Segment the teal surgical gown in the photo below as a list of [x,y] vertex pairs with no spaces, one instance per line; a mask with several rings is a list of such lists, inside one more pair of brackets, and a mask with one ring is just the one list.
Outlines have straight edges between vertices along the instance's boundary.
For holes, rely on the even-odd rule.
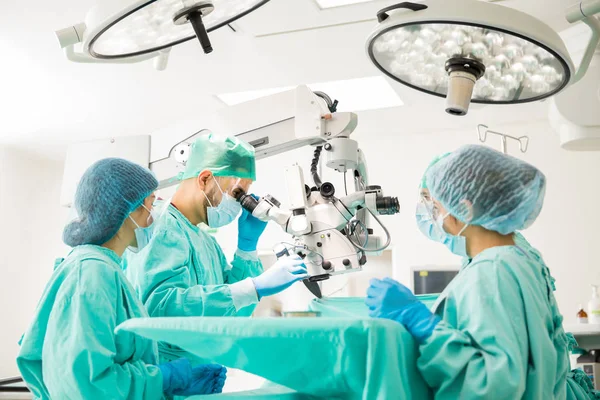
[[153,341],[125,332],[115,335],[114,330],[119,324],[132,318],[147,317],[147,313],[123,274],[120,265],[121,259],[112,251],[102,247],[87,245],[74,248],[68,256],[55,270],[40,300],[32,323],[24,335],[17,360],[17,364],[26,383],[37,399],[162,399],[162,374],[155,365],[157,360],[156,346]]
[[548,269],[540,258],[536,257],[532,249],[523,250],[516,246],[502,246],[485,250],[465,265],[440,296],[434,306],[434,312],[442,318],[430,337],[421,345],[418,366],[428,385],[434,389],[436,399],[517,399],[562,399],[566,397],[567,376],[569,369],[567,338],[562,326],[562,320],[553,293],[553,282]]
[[[418,347],[411,335],[402,325],[390,320],[353,317],[348,317],[346,313],[336,316],[337,307],[329,312],[332,317],[316,318],[150,318],[127,321],[117,328],[159,341],[167,340],[205,359],[233,368],[238,368],[300,393],[302,399],[351,400],[426,400],[431,398],[430,390],[418,371],[416,363]],[[253,399],[264,399],[263,395],[271,390],[261,390],[247,396]],[[217,399],[231,395],[209,395],[196,398]],[[321,304],[319,309],[329,308],[328,304]],[[363,313],[359,307],[353,307],[355,312]],[[363,310],[367,313],[363,298]]]
[[[223,252],[214,237],[194,225],[171,204],[156,204],[160,215],[153,225],[152,237],[148,245],[137,254],[128,254],[126,261],[126,273],[133,285],[139,297],[147,308],[151,317],[208,316],[250,316],[258,302],[256,291],[251,278],[260,275],[263,271],[262,265],[255,253],[237,252],[231,265],[227,261]],[[169,360],[189,355],[170,345],[159,343],[159,351],[162,359]]]

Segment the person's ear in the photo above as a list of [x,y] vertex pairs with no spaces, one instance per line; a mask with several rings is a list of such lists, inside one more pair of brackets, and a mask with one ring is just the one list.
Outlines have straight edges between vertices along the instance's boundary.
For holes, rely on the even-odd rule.
[[212,172],[207,170],[203,170],[198,176],[197,179],[197,183],[200,189],[200,190],[205,191],[208,183],[212,177]]
[[464,199],[460,203],[458,210],[459,215],[466,221],[466,223],[451,215],[447,216],[448,224],[448,228],[454,233],[452,234],[457,234],[465,228],[465,225],[470,224],[473,218],[473,207],[472,203],[468,200]]
[[462,199],[460,203],[458,210],[458,215],[460,215],[462,219],[466,221],[467,224],[471,224],[470,223],[473,219],[474,215],[473,214],[473,205],[471,201],[466,199]]

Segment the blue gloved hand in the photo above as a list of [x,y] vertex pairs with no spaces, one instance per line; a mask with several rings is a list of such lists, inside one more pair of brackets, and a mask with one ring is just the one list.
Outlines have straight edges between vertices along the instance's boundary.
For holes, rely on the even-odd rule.
[[[258,219],[246,210],[244,208],[242,214],[238,220],[238,248],[243,251],[250,252],[255,251],[257,248],[258,241],[261,235],[264,231],[268,223]],[[258,197],[253,194],[251,196],[258,200]]]
[[161,371],[163,378],[163,392],[171,397],[174,391],[183,389],[189,386],[190,382],[191,382],[192,368],[190,361],[184,357],[176,360],[158,365],[158,367]]
[[221,391],[225,380],[226,370],[221,366],[217,366],[210,364],[197,366],[193,368],[189,360],[185,358],[181,358],[174,361],[158,365],[163,377],[163,392],[169,396],[178,395],[188,396],[191,395],[217,393]]
[[365,302],[370,311],[369,316],[377,318],[382,318],[394,320],[404,325],[409,332],[420,342],[426,340],[432,333],[435,327],[439,323],[440,318],[432,313],[408,288],[396,281],[386,277],[384,280],[374,279],[370,280],[370,286],[367,291],[367,298]]
[[226,378],[227,369],[221,365],[213,364],[204,364],[192,368],[191,382],[188,387],[182,390],[176,390],[172,393],[177,396],[189,396],[207,394],[216,394],[222,392]]
[[307,269],[301,258],[296,255],[279,258],[277,262],[262,274],[257,277],[252,278],[259,298],[276,294],[284,290],[296,282],[308,278],[308,274]]

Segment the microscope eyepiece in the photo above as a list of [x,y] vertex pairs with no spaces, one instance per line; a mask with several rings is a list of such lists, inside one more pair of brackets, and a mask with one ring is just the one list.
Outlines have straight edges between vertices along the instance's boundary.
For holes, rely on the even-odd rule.
[[377,211],[382,215],[391,215],[399,213],[400,209],[399,201],[397,197],[392,197],[389,196],[385,197],[377,197],[376,202]]
[[233,197],[234,197],[236,201],[240,202],[242,197],[245,196],[246,196],[246,192],[243,190],[235,190],[233,193]]
[[244,209],[251,213],[253,213],[259,202],[259,200],[255,199],[252,195],[241,192],[240,191],[240,195],[236,196],[236,199],[241,205]]

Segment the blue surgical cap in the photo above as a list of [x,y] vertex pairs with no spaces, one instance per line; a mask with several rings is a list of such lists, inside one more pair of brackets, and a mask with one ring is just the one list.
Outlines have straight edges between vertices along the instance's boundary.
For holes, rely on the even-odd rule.
[[546,178],[538,169],[523,161],[481,145],[468,145],[460,148],[435,164],[428,170],[426,180],[432,197],[441,203],[448,212],[463,222],[483,227],[506,235],[529,227],[536,219],[542,208],[545,192]]
[[102,245],[114,237],[130,213],[142,205],[144,200],[156,190],[159,183],[149,170],[139,165],[123,159],[115,158],[107,158],[97,162],[87,169],[79,183],[75,195],[74,206],[78,217],[65,226],[63,233],[63,242],[72,247],[87,244]]
[[420,187],[419,189],[428,189],[426,178],[427,173],[431,167],[441,160],[448,156],[451,152],[448,152],[437,156],[432,159],[424,173],[422,177]]

